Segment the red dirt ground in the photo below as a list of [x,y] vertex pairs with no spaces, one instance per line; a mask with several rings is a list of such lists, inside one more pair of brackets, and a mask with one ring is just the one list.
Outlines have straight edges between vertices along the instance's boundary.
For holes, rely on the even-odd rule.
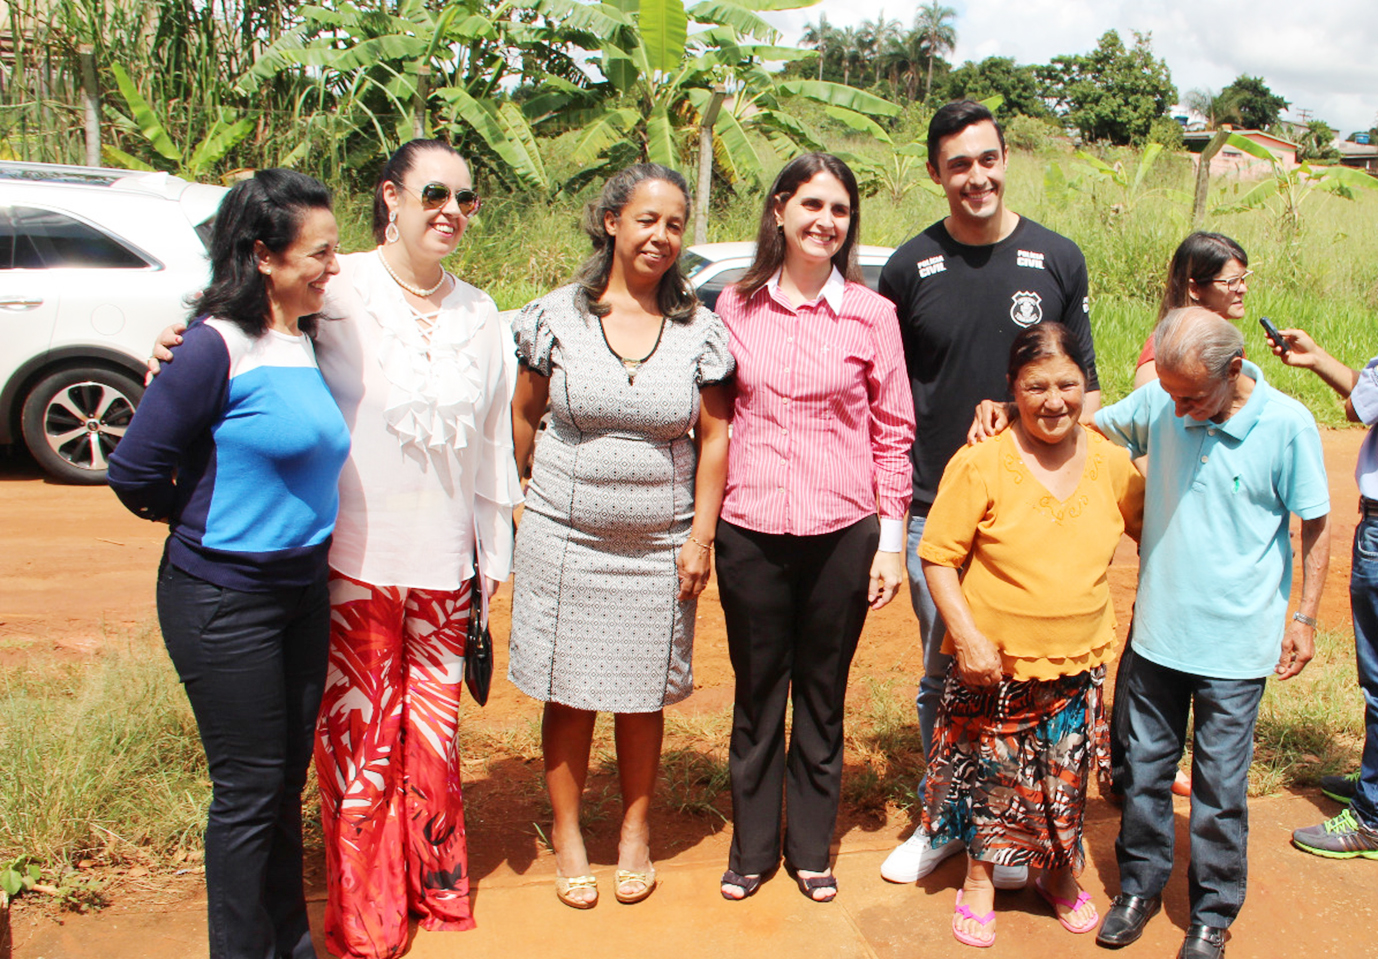
[[[463,948],[473,955],[602,954],[632,955],[719,954],[758,937],[775,937],[781,954],[907,956],[922,942],[924,955],[968,955],[946,932],[952,888],[961,874],[950,864],[920,885],[921,895],[882,883],[875,874],[881,857],[909,827],[908,818],[878,813],[840,822],[838,873],[848,887],[832,912],[808,906],[783,880],[772,883],[749,906],[723,909],[714,880],[725,859],[729,828],[701,818],[657,813],[654,840],[666,888],[630,915],[613,903],[579,916],[551,901],[548,885],[554,866],[526,817],[502,814],[504,794],[521,793],[525,808],[540,789],[539,768],[494,769],[488,782],[471,782],[470,844],[480,930],[461,938],[422,934],[410,947],[413,957]],[[153,621],[154,573],[162,546],[163,528],[134,519],[106,489],[52,485],[26,458],[0,458],[0,670],[38,655],[89,659],[107,643]],[[1250,896],[1230,956],[1337,955],[1378,956],[1372,942],[1378,865],[1362,862],[1331,863],[1288,850],[1285,831],[1334,812],[1312,789],[1256,801],[1254,838],[1267,821],[1267,844],[1252,857]],[[68,956],[204,956],[204,896],[199,877],[121,877],[112,889],[115,905],[96,916],[57,919],[18,903],[12,916],[15,956],[51,959]],[[1362,430],[1322,431],[1332,494],[1333,548],[1321,619],[1328,627],[1348,626],[1349,545],[1357,517],[1353,471]],[[869,619],[853,669],[853,689],[870,679],[912,684],[920,662],[914,617],[903,597]],[[731,672],[714,585],[700,605],[695,667],[696,693],[677,711],[719,713],[731,700]],[[1052,933],[1031,891],[1012,898],[1026,909],[1001,920],[1006,933],[991,955],[1031,956],[1094,955],[1091,939]],[[1088,806],[1089,887],[1103,906],[1115,889],[1112,843],[1118,817],[1113,808],[1094,798]],[[486,709],[466,712],[466,721],[497,729],[515,727],[539,715],[539,706],[500,680]],[[1167,896],[1169,918],[1124,955],[1173,954],[1185,923],[1185,884],[1180,867]],[[1132,542],[1123,542],[1110,576],[1116,607],[1127,622],[1138,564]],[[590,856],[601,871],[615,860],[615,836],[610,823],[590,827]],[[494,634],[502,648],[506,634],[506,589],[495,606]],[[1314,940],[1308,911],[1323,913],[1334,924]],[[1307,892],[1305,902],[1291,903],[1289,890],[1300,880]],[[315,889],[313,918],[318,925],[320,889]],[[505,673],[505,649],[499,648],[498,674]],[[493,781],[511,773],[510,788]]]

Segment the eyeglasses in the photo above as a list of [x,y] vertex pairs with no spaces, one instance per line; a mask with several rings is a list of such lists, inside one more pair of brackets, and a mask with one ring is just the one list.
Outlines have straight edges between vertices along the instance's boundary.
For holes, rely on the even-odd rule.
[[1255,272],[1251,270],[1248,270],[1243,273],[1233,277],[1227,278],[1218,278],[1211,281],[1213,283],[1223,284],[1229,292],[1233,293],[1238,291]]
[[473,216],[481,207],[482,199],[473,189],[461,189],[452,191],[450,187],[440,182],[429,182],[418,191],[407,189],[419,198],[425,209],[432,210],[444,207],[453,195],[461,213],[466,216]]

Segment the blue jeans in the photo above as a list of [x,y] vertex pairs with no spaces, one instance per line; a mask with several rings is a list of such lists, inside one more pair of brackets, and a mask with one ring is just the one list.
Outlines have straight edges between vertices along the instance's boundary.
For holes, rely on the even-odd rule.
[[1246,889],[1248,821],[1247,800],[1248,772],[1253,753],[1253,732],[1266,679],[1218,679],[1180,672],[1157,664],[1139,655],[1118,697],[1125,699],[1128,734],[1122,821],[1116,847],[1122,893],[1147,897],[1161,894],[1172,871],[1175,838],[1171,786],[1184,746],[1189,710],[1195,709],[1190,825],[1191,855],[1188,875],[1192,922],[1223,928],[1230,926],[1243,904]]
[[303,885],[301,796],[312,751],[313,733],[326,673],[330,609],[326,580],[304,587],[250,593],[219,587],[163,562],[157,585],[158,615],[166,646],[193,708],[214,786],[204,838],[210,959],[316,959],[308,927]]
[[1356,528],[1352,557],[1352,572],[1350,588],[1359,682],[1364,696],[1366,735],[1356,793],[1350,808],[1355,817],[1370,827],[1378,828],[1378,511],[1370,509]]
[[948,667],[952,657],[941,652],[947,630],[930,594],[922,569],[922,563],[917,552],[927,517],[911,511],[908,532],[906,561],[912,605],[918,620],[923,654],[924,675],[921,679],[916,704],[920,725],[921,740],[925,758],[930,754],[934,727]]

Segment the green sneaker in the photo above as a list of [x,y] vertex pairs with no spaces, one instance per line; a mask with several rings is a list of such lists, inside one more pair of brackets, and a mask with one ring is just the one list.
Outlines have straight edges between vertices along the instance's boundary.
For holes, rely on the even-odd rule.
[[1378,829],[1360,823],[1349,809],[1344,809],[1334,817],[1320,825],[1295,830],[1292,837],[1292,843],[1303,851],[1327,858],[1346,859],[1358,857],[1378,860]]
[[1342,775],[1329,775],[1321,777],[1319,784],[1323,794],[1334,801],[1346,806],[1350,804],[1356,792],[1361,772],[1357,769],[1350,773]]

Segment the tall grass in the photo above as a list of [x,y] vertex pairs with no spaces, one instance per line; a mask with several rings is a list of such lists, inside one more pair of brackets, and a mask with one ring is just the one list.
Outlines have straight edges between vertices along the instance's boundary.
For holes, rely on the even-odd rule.
[[195,723],[184,693],[154,631],[150,630],[108,650],[91,665],[39,661],[0,673],[0,863],[28,855],[47,862],[70,862],[83,857],[112,862],[164,856],[179,849],[199,848],[210,787]]

